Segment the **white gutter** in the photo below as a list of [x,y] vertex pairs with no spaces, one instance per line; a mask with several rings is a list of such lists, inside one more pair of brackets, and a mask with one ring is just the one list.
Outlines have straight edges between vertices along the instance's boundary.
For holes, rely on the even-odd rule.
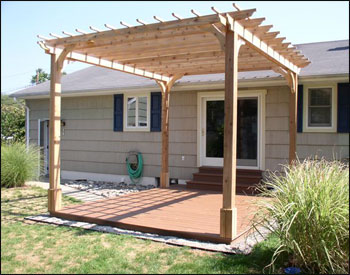
[[29,115],[30,111],[29,107],[24,104],[21,103],[17,101],[17,100],[14,96],[14,101],[15,101],[20,105],[25,107],[26,109],[26,147],[28,151],[29,147],[29,132],[30,128],[29,123]]
[[[65,92],[60,96],[65,97],[89,96],[110,95],[120,92],[126,93],[139,92],[146,92],[159,90],[158,85],[152,85],[150,86],[128,87],[105,89],[100,89],[68,91]],[[272,77],[250,79],[238,79],[238,88],[253,88],[260,87],[283,86],[288,84],[282,76],[278,76]],[[224,88],[224,79],[213,81],[187,82],[177,83],[173,86],[172,91],[178,91],[222,89]],[[343,81],[349,81],[349,73],[344,74],[328,75],[299,76],[299,84],[303,84],[322,81],[334,81],[338,82]],[[19,95],[18,98],[29,99],[41,99],[50,98],[49,91],[40,93],[39,95],[33,91],[30,95]]]

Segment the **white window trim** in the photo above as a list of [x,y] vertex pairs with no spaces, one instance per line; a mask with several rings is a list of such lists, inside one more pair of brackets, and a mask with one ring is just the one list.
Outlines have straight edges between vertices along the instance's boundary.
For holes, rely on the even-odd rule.
[[[336,132],[337,130],[337,93],[338,95],[337,88],[337,84],[335,83],[330,83],[332,84],[327,83],[327,84],[305,85],[304,84],[303,97],[303,132]],[[309,126],[308,123],[308,117],[309,111],[308,113],[309,97],[309,89],[313,89],[311,88],[331,88],[332,90],[332,95],[331,114],[332,118],[331,119],[331,126]]]
[[[123,118],[123,131],[127,132],[128,131],[149,132],[150,130],[150,114],[151,116],[150,107],[151,104],[150,99],[150,94],[149,92],[147,93],[124,93],[124,99]],[[138,126],[132,127],[127,125],[127,101],[128,97],[147,97],[147,127]],[[137,104],[136,105],[136,111],[135,113],[136,121],[138,121],[138,117]]]

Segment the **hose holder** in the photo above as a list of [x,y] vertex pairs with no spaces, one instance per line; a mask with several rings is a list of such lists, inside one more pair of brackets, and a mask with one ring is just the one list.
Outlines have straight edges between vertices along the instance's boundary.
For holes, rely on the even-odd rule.
[[129,151],[126,160],[127,169],[131,182],[135,184],[139,183],[142,177],[143,169],[143,160],[142,155],[140,152],[134,151]]

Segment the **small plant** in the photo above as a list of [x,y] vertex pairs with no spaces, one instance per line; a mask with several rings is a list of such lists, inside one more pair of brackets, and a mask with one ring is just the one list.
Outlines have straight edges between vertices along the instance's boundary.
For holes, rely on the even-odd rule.
[[276,259],[285,254],[290,255],[290,265],[302,267],[305,271],[313,273],[348,273],[349,263],[349,166],[337,161],[316,160],[308,159],[302,162],[296,161],[293,165],[284,167],[284,177],[275,173],[271,173],[269,182],[265,182],[259,189],[261,195],[271,197],[261,205],[254,219],[254,225],[257,230],[265,228],[279,237],[279,245],[274,254],[270,266],[273,267]]
[[2,144],[1,149],[1,187],[16,187],[23,186],[25,181],[30,180],[36,179],[38,175],[39,157],[39,148],[32,145],[27,149],[25,144],[19,143],[14,143],[10,144]]

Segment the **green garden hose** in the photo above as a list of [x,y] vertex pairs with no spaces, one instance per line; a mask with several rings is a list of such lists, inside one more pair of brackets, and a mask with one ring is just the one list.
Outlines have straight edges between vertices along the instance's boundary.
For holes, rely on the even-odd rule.
[[[130,152],[127,158],[126,159],[127,168],[129,176],[131,181],[135,184],[139,183],[140,180],[142,176],[143,168],[143,161],[142,154],[138,152]],[[130,162],[129,158],[133,155],[137,157],[137,163],[134,162]]]

